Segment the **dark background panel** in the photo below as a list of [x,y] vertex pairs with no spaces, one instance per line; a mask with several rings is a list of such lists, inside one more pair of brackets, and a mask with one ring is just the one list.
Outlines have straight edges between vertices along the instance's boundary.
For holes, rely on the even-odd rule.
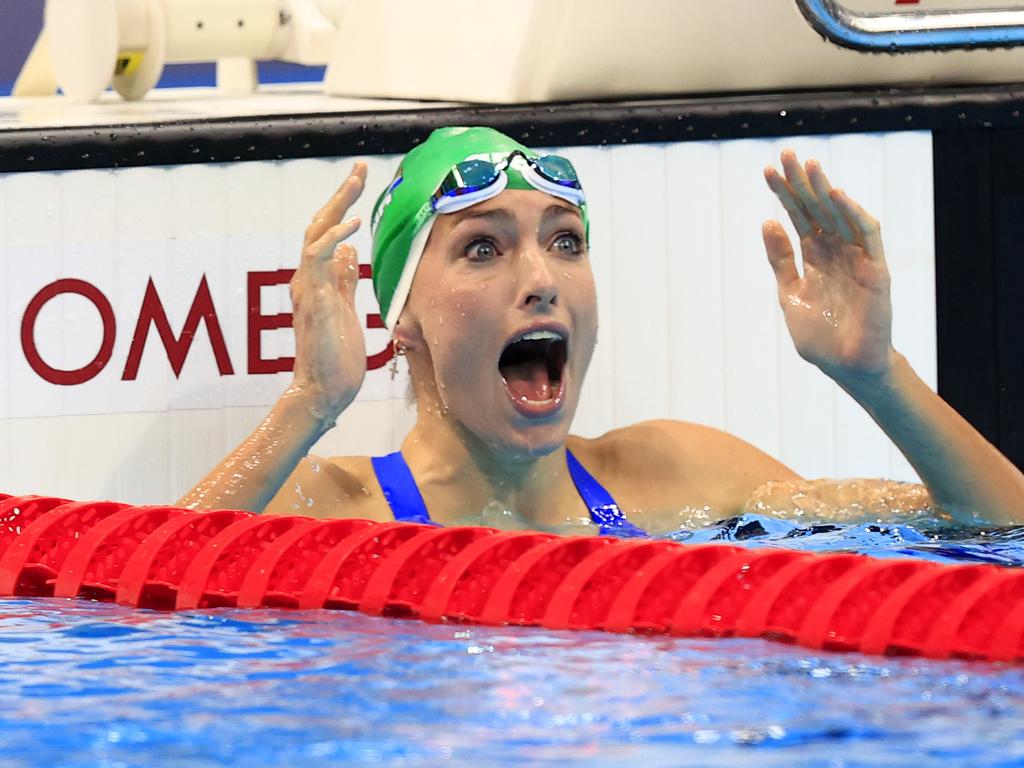
[[[997,146],[995,167],[1003,169],[1001,180],[1006,189],[997,194],[996,261],[996,360],[998,387],[998,414],[1000,426],[999,446],[1020,466],[1024,468],[1024,136],[1016,136],[1011,146]],[[1001,155],[1012,154],[1012,162],[1001,165]]]
[[940,394],[1020,467],[1024,469],[1024,130],[984,129],[959,131],[937,131],[934,136],[938,382]]
[[938,348],[938,383],[940,392],[993,443],[999,440],[998,407],[992,395],[997,386],[995,350],[994,264],[995,260],[991,177],[992,131],[964,131],[960,132],[937,132],[933,137],[935,200],[936,296]]

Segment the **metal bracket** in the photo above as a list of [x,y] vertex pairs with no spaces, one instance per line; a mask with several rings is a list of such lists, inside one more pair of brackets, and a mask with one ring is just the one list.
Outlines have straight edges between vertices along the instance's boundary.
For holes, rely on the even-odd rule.
[[1002,8],[922,12],[862,13],[851,11],[836,0],[796,0],[797,6],[813,28],[826,39],[840,46],[860,51],[894,53],[984,48],[1007,48],[1024,44],[1024,8]]

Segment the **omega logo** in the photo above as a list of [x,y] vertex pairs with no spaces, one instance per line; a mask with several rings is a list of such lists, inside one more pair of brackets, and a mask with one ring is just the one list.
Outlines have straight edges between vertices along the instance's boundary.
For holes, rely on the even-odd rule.
[[[111,361],[117,330],[114,308],[106,295],[95,285],[80,279],[62,278],[47,285],[35,294],[25,309],[21,324],[21,345],[25,358],[35,373],[49,383],[66,386],[82,384],[97,376]],[[180,375],[200,324],[204,323],[219,374],[224,377],[235,374],[205,273],[192,299],[181,334],[176,337],[169,323],[164,304],[152,279],[148,280],[121,377],[124,382],[136,380],[151,325],[155,328],[176,378]],[[37,318],[43,307],[54,298],[67,294],[76,294],[91,302],[102,322],[102,336],[95,357],[84,366],[74,369],[61,369],[47,363],[39,352],[35,331]],[[268,374],[292,371],[294,357],[264,358],[262,352],[262,331],[292,327],[292,313],[263,314],[260,305],[260,288],[276,285],[287,285],[294,272],[290,269],[247,272],[247,373],[251,375]],[[367,357],[368,370],[380,369],[390,360],[393,351],[390,343],[385,349]],[[365,316],[365,328],[370,329],[385,328],[380,315],[373,313]],[[372,272],[369,264],[360,264],[359,279],[370,279]]]

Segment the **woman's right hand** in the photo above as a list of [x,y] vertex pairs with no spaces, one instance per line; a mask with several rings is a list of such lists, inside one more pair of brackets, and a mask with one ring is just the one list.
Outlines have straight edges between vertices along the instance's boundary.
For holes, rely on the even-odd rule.
[[364,189],[367,169],[365,163],[357,162],[338,190],[316,215],[306,229],[301,261],[290,283],[296,346],[293,382],[287,394],[305,400],[312,414],[329,426],[352,401],[360,389],[366,370],[365,340],[355,309],[355,292],[358,279],[358,262],[355,248],[344,241],[357,231],[361,223],[357,216],[342,220]]

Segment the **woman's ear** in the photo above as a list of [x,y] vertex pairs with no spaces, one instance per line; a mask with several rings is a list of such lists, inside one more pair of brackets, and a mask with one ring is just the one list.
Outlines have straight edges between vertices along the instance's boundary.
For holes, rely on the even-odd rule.
[[405,351],[413,351],[419,348],[424,342],[421,326],[416,321],[409,318],[407,313],[403,312],[395,326],[392,336],[395,344]]

